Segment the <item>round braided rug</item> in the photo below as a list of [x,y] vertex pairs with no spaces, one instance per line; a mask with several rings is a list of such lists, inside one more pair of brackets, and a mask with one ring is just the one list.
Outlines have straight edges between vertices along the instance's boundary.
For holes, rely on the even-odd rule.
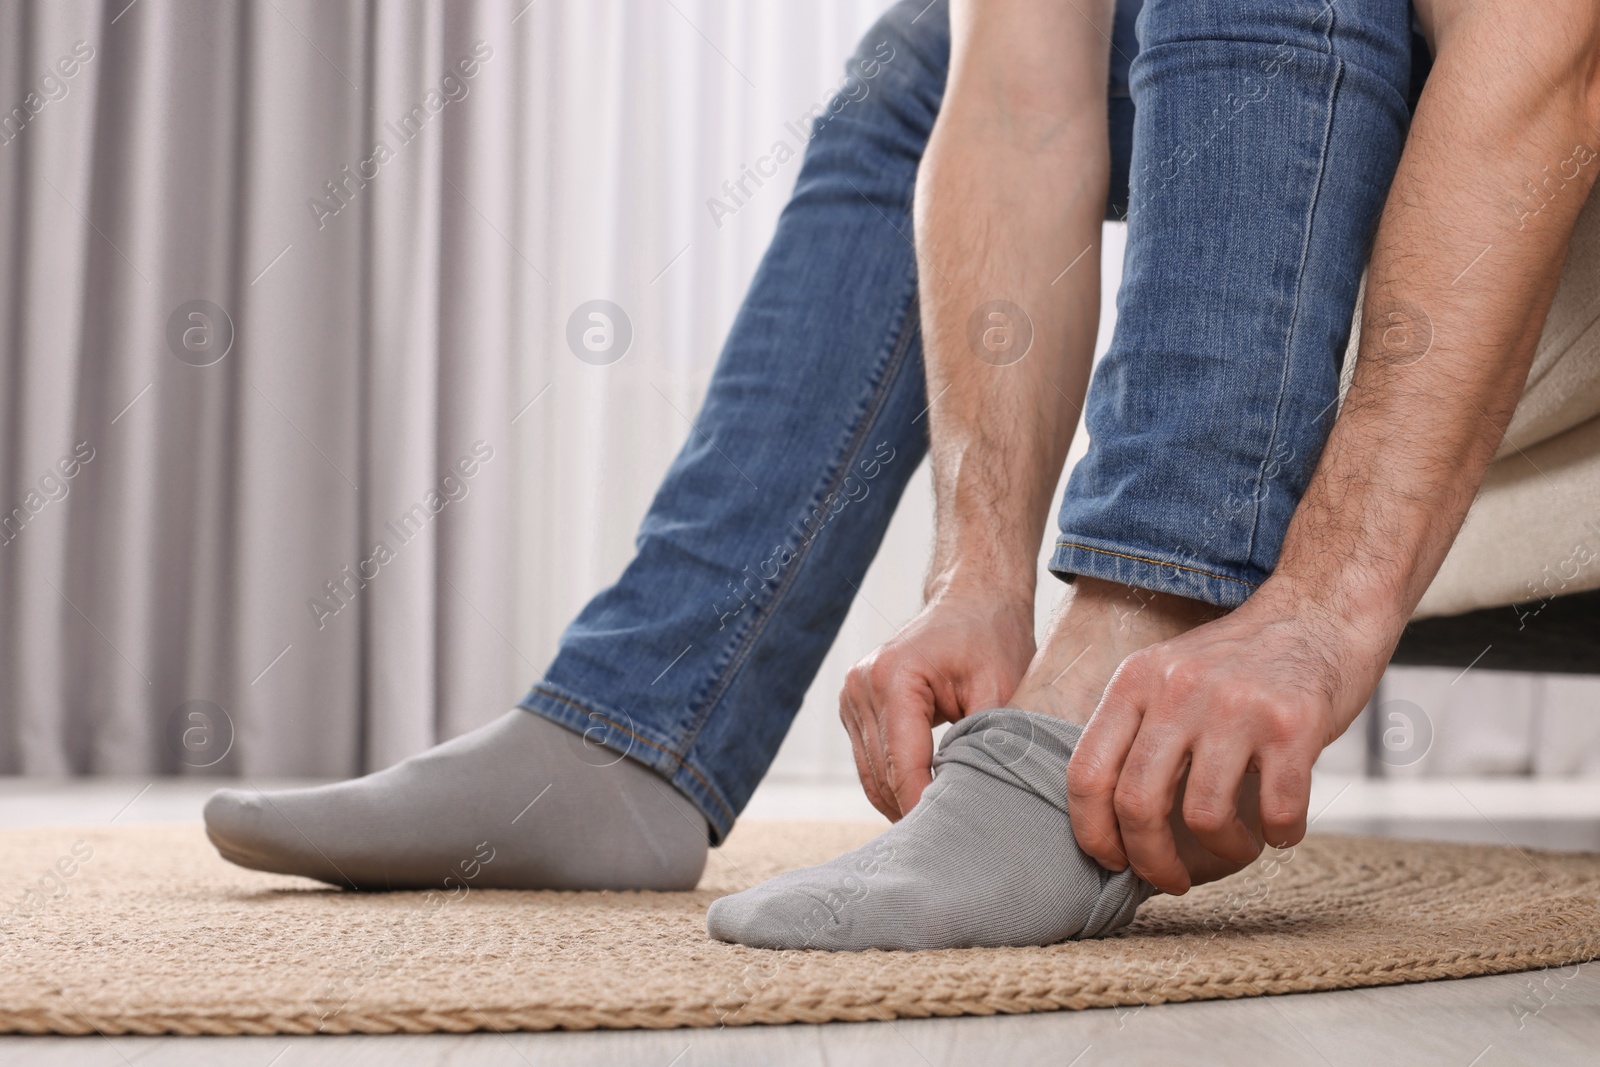
[[693,1027],[1025,1012],[1298,992],[1470,976],[1576,963],[1600,956],[1600,855],[1319,836],[1222,882],[1146,903],[1134,925],[1112,938],[1040,948],[858,953],[767,952],[713,942],[704,934],[703,913],[710,900],[791,867],[822,861],[873,836],[871,825],[745,824],[711,857],[700,890],[685,894],[516,892],[459,888],[433,893],[353,894],[301,879],[242,871],[217,858],[197,826],[45,829],[0,832],[0,1033],[245,1034]]

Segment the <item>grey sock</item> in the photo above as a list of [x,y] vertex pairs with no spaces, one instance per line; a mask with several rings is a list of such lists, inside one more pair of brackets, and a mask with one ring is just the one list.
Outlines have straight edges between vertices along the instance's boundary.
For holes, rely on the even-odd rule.
[[247,868],[312,877],[336,885],[364,889],[441,888],[608,889],[692,890],[704,869],[708,823],[688,799],[656,772],[627,757],[589,743],[577,733],[526,710],[516,709],[490,724],[375,774],[335,785],[269,793],[228,788],[210,797],[204,812],[208,835],[224,858]]
[[1068,939],[1104,936],[1131,921],[1139,905],[1155,890],[1132,872],[1110,873],[1077,847],[1067,815],[1066,766],[1083,728],[1065,721],[1014,709],[997,709],[964,719],[947,732],[935,760],[935,780],[908,816],[863,847],[817,867],[786,873],[744,892],[713,902],[706,923],[711,937],[759,948],[850,950],[1044,945]]

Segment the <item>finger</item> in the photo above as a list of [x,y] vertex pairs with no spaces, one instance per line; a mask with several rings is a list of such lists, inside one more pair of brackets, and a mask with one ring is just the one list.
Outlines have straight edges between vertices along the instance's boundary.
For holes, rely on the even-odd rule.
[[1203,847],[1216,856],[1246,864],[1260,855],[1261,842],[1241,816],[1239,806],[1241,784],[1250,760],[1250,752],[1242,745],[1208,745],[1201,741],[1194,748],[1184,789],[1181,810],[1184,823]]
[[1179,896],[1191,885],[1188,871],[1179,856],[1169,820],[1175,802],[1176,790],[1188,763],[1189,747],[1187,740],[1154,727],[1147,716],[1129,751],[1116,785],[1114,803],[1119,828],[1129,863],[1139,875],[1164,892]]
[[893,770],[885,724],[886,708],[896,701],[895,694],[908,672],[891,660],[878,655],[862,674],[863,699],[858,701],[859,718],[858,723],[866,753],[866,758],[873,771],[876,787],[891,821],[898,821],[910,808],[902,806],[895,791]]
[[1236,807],[1239,817],[1255,838],[1265,844],[1265,835],[1261,828],[1260,801],[1260,778],[1253,761],[1241,777]]
[[920,679],[912,676],[891,691],[886,702],[874,706],[878,716],[877,735],[883,746],[882,765],[886,771],[891,792],[900,811],[908,813],[915,807],[926,787],[932,782],[931,763],[933,755],[932,727],[935,711],[934,694]]
[[1127,867],[1128,860],[1118,823],[1114,803],[1115,788],[1127,754],[1139,730],[1144,696],[1143,681],[1136,671],[1126,674],[1119,669],[1081,736],[1069,763],[1067,785],[1070,821],[1079,846],[1108,870],[1121,871]]
[[867,798],[874,808],[892,822],[898,817],[898,812],[886,802],[878,789],[877,776],[869,758],[870,746],[862,733],[860,725],[863,717],[859,710],[859,704],[850,691],[849,682],[841,693],[841,717],[850,740],[859,780]]
[[1285,848],[1299,843],[1305,836],[1310,795],[1311,765],[1315,755],[1303,753],[1294,748],[1274,746],[1259,752],[1254,760],[1260,773],[1260,820],[1265,843],[1277,848]]

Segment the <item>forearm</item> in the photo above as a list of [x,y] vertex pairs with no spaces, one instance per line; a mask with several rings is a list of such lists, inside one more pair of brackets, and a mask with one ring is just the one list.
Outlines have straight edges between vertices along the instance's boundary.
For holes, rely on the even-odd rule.
[[1358,358],[1353,382],[1311,484],[1294,517],[1274,576],[1260,591],[1268,602],[1278,597],[1366,639],[1359,651],[1380,671],[1408,618],[1441,564],[1487,470],[1516,405],[1559,277],[1572,227],[1600,167],[1596,146],[1592,51],[1574,43],[1574,21],[1557,1],[1539,16],[1506,0],[1467,6],[1435,3],[1438,59],[1422,98],[1379,228],[1369,272]]
[[[929,597],[969,579],[988,590],[1031,599],[1038,551],[1055,486],[1072,437],[1088,378],[1099,308],[1099,237],[1108,183],[1105,94],[1110,4],[1062,5],[1048,10],[1010,0],[974,0],[952,5],[952,58],[946,94],[918,176],[916,218],[932,463],[937,509]],[[999,319],[984,313],[1000,300],[1022,310],[996,309]]]

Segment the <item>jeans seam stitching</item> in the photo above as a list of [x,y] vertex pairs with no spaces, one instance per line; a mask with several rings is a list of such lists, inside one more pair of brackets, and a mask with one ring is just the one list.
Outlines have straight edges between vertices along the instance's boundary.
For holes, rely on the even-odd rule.
[[681,769],[685,769],[699,781],[708,794],[727,815],[730,823],[738,818],[717,794],[716,790],[684,756],[616,722],[592,708],[586,707],[560,694],[553,692],[541,684],[534,687],[535,692],[573,708],[604,723],[609,726],[673,758]]
[[1103,549],[1076,542],[1059,539],[1055,543],[1057,548],[1073,548],[1142,563],[1190,572],[1214,579],[1228,581],[1254,589],[1256,585],[1245,580],[1197,568],[1171,562]]
[[1296,275],[1294,298],[1280,379],[1280,390],[1276,400],[1266,448],[1256,474],[1254,487],[1251,494],[1252,520],[1245,555],[1247,563],[1254,559],[1261,524],[1263,489],[1267,469],[1278,441],[1284,401],[1298,328],[1304,289],[1304,277],[1318,206],[1327,172],[1329,147],[1344,67],[1343,61],[1332,51],[1336,16],[1330,11],[1329,25],[1326,36],[1328,47],[1326,54],[1334,61],[1334,77],[1328,93],[1328,107],[1319,155],[1317,180],[1306,216],[1300,257]]
[[[754,618],[749,629],[708,694],[701,709],[686,732],[680,751],[673,753],[681,762],[685,760],[709,717],[726,694],[748,658],[749,653],[793,586],[817,537],[802,545],[788,575],[766,603],[765,610]],[[859,453],[870,427],[881,413],[885,398],[897,376],[916,330],[919,302],[913,273],[911,297],[904,312],[896,340],[871,391],[857,428],[839,455],[841,461]],[[826,489],[836,488],[848,474],[851,464],[842,461],[827,482]],[[828,492],[823,491],[822,498],[827,500]]]

